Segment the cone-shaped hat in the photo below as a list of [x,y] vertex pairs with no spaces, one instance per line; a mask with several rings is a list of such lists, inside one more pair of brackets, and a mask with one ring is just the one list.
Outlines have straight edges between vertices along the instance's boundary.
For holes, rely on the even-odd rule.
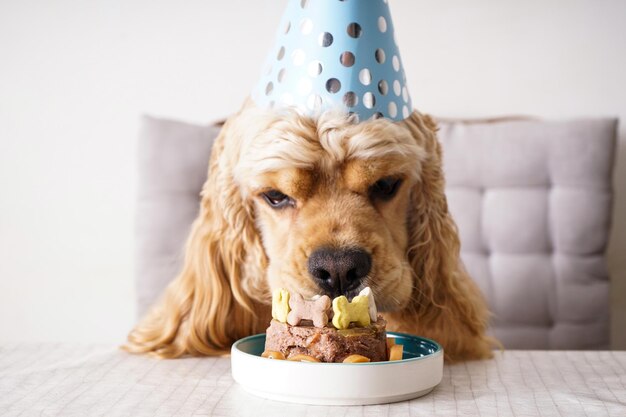
[[293,105],[306,114],[314,114],[332,108],[343,108],[347,112],[356,113],[360,120],[383,117],[395,120],[404,120],[412,112],[412,104],[407,90],[405,73],[395,39],[393,26],[387,0],[288,0],[287,8],[281,20],[275,43],[268,56],[262,76],[252,93],[252,98],[259,107],[279,107]]

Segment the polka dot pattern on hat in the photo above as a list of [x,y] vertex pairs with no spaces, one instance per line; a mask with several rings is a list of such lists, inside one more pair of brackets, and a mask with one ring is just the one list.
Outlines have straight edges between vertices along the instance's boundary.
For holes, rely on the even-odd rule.
[[264,73],[252,93],[252,98],[261,107],[295,106],[307,114],[315,114],[325,110],[340,108],[346,112],[357,114],[360,121],[382,117],[401,121],[412,113],[412,104],[406,83],[406,78],[395,37],[388,4],[385,0],[358,1],[354,0],[288,0],[287,8],[278,29],[275,44],[268,55]]

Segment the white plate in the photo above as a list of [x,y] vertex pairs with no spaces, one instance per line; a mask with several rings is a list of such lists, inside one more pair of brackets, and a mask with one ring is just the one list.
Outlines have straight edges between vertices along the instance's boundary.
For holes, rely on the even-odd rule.
[[401,333],[387,332],[387,336],[395,339],[396,343],[404,345],[404,359],[400,361],[346,364],[340,363],[314,363],[267,359],[260,356],[264,349],[265,341],[265,334],[259,334],[241,339],[232,346],[231,355],[231,365],[233,378],[247,391],[261,397],[281,401],[319,405],[359,405],[389,403],[411,399],[427,394],[441,381],[443,372],[443,348],[437,343],[429,339]]

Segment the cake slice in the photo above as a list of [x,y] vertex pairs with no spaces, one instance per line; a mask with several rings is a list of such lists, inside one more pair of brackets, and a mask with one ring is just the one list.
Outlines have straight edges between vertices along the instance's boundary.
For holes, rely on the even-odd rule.
[[299,294],[280,289],[274,291],[272,303],[272,320],[266,332],[265,356],[295,360],[299,359],[323,362],[365,362],[386,361],[389,357],[386,334],[386,322],[377,312],[372,293],[368,286],[349,302],[343,295],[331,301],[326,295],[307,301]]
[[379,315],[377,321],[365,327],[359,327],[352,325],[346,329],[337,329],[330,324],[322,328],[315,327],[311,324],[302,323],[296,327],[273,319],[267,329],[265,350],[280,352],[288,359],[300,355],[306,355],[315,358],[321,362],[343,362],[349,355],[360,355],[368,358],[371,362],[380,361],[386,361],[388,357],[385,326],[387,322]]

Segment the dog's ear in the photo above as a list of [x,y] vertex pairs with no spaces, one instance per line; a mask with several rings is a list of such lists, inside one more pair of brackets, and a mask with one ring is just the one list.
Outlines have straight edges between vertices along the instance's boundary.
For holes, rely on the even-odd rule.
[[[228,122],[214,144],[208,178],[203,187],[200,214],[194,223],[187,243],[184,263],[181,273],[167,288],[162,298],[147,315],[130,333],[125,349],[132,352],[152,352],[161,357],[177,357],[184,354],[201,355],[215,355],[228,353],[231,343],[238,339],[262,331],[263,318],[258,317],[259,306],[249,295],[267,292],[262,274],[268,264],[253,219],[253,209],[245,202],[233,178],[233,169],[237,156],[239,138]],[[243,271],[244,266],[258,273],[253,277]]]
[[456,226],[448,210],[447,200],[444,191],[445,182],[442,167],[442,156],[441,147],[436,135],[437,125],[430,117],[414,112],[406,122],[415,139],[426,152],[419,181],[411,191],[411,206],[409,214],[409,235],[408,260],[414,272],[415,283],[411,303],[403,314],[405,320],[418,321],[420,329],[428,329],[429,335],[440,341],[451,356],[461,356],[467,358],[488,356],[490,352],[489,342],[485,336],[489,314],[484,300],[478,288],[467,274],[460,259],[460,243]]

